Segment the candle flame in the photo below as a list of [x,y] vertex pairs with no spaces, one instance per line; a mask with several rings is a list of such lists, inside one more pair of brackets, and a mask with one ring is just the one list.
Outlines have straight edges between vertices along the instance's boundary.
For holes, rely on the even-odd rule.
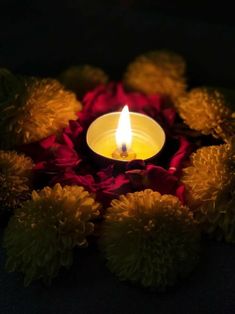
[[131,125],[130,119],[129,110],[127,105],[125,105],[120,115],[120,116],[117,129],[116,132],[116,143],[117,147],[120,151],[124,152],[128,151],[131,147],[132,138]]

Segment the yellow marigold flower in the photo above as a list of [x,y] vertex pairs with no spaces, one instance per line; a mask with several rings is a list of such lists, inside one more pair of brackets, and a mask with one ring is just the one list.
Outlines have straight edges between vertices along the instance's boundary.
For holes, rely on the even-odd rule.
[[4,215],[8,215],[11,211],[20,206],[20,204],[30,196],[31,180],[31,173],[33,166],[32,160],[24,155],[11,151],[0,151],[0,217],[4,218]]
[[93,89],[100,84],[105,84],[107,83],[109,79],[107,74],[100,68],[91,66],[92,65],[83,65],[79,66],[74,66],[70,67],[66,70],[60,75],[60,81],[69,89],[75,92],[79,97],[83,97],[85,93]]
[[206,135],[211,134],[217,137],[221,137],[226,140],[235,130],[235,129],[231,130],[229,129],[233,127],[228,125],[228,120],[232,118],[232,112],[230,108],[231,96],[228,92],[226,93],[217,89],[211,88],[203,87],[201,88],[196,88],[192,90],[187,94],[178,99],[176,106],[180,115],[187,125],[191,128],[201,132]]
[[99,203],[95,202],[93,196],[79,186],[66,186],[62,188],[59,183],[52,188],[46,187],[39,192],[33,191],[31,200],[24,202],[21,209],[17,209],[15,214],[11,219],[5,233],[4,241],[4,245],[6,249],[7,259],[6,266],[9,271],[19,271],[23,273],[25,277],[24,284],[28,285],[34,280],[42,278],[46,282],[50,282],[52,278],[56,276],[61,266],[70,267],[72,263],[73,253],[72,249],[76,246],[81,247],[86,247],[88,243],[86,237],[93,233],[94,225],[91,221],[98,215]]
[[223,145],[204,147],[197,150],[191,157],[191,164],[183,170],[183,174],[182,181],[186,187],[188,206],[194,211],[195,217],[202,225],[204,231],[211,234],[220,239],[223,238],[229,242],[235,242],[235,152],[233,144],[223,144]]
[[15,102],[7,102],[4,106],[0,106],[0,122],[2,146],[5,148],[11,148],[18,145],[34,142],[46,137],[52,134],[57,133],[64,127],[65,127],[70,119],[77,119],[76,113],[81,109],[81,104],[76,100],[76,96],[71,91],[66,91],[60,83],[53,79],[41,79],[31,78],[33,79],[24,80],[24,91],[19,99]]
[[124,84],[128,89],[139,91],[144,93],[148,95],[155,94],[163,94],[168,96],[173,102],[180,96],[185,92],[186,86],[186,82],[185,75],[186,65],[184,59],[180,56],[176,54],[171,52],[161,51],[152,51],[145,54],[139,56],[131,63],[130,63],[124,76]]
[[119,276],[121,280],[129,280],[135,283],[139,283],[146,287],[155,287],[159,289],[164,289],[168,286],[172,286],[179,277],[183,277],[190,273],[198,260],[199,242],[199,234],[197,226],[192,214],[189,209],[181,204],[177,197],[170,195],[160,195],[160,193],[148,189],[143,191],[122,195],[119,199],[113,200],[105,218],[103,234],[101,243],[107,259],[107,263],[110,270]]

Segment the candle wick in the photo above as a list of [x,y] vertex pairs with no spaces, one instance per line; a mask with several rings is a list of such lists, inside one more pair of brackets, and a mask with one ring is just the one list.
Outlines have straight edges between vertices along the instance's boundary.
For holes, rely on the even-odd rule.
[[125,152],[127,152],[127,147],[125,143],[123,143],[122,146],[122,150],[123,154]]
[[121,148],[122,152],[121,153],[121,157],[126,158],[128,155],[127,151],[127,147],[125,143],[123,143]]

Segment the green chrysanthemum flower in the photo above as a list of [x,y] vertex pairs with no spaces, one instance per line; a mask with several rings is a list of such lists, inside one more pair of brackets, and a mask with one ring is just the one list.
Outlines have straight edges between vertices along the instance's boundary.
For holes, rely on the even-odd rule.
[[74,66],[70,67],[60,75],[60,81],[69,89],[76,93],[79,97],[83,97],[85,93],[93,89],[100,84],[105,84],[107,83],[109,79],[107,75],[101,68],[95,67],[88,65],[82,65],[80,66]]
[[16,208],[18,208],[23,201],[30,197],[31,181],[31,175],[33,164],[31,159],[15,152],[0,151],[0,217],[4,218],[4,216],[9,214]]
[[185,62],[182,57],[174,53],[163,51],[151,51],[138,57],[131,63],[130,63],[124,76],[124,85],[129,89],[139,91],[144,93],[148,95],[155,94],[159,94],[167,95],[171,100],[173,102],[180,96],[185,92],[186,87],[186,83],[185,74],[186,66]]
[[52,188],[46,187],[39,192],[33,191],[31,200],[27,201],[23,204],[21,209],[16,210],[15,214],[11,219],[5,233],[4,241],[4,245],[6,249],[7,259],[6,266],[8,271],[21,271],[25,276],[25,285],[29,284],[34,280],[42,278],[46,282],[50,282],[52,278],[56,276],[61,266],[69,268],[72,263],[73,253],[72,249],[76,246],[80,247],[84,247],[88,245],[86,237],[92,233],[95,225],[90,221],[98,215],[99,205],[90,194],[81,187],[75,186],[66,186],[62,188],[58,183]]
[[1,133],[0,137],[2,146],[4,148],[11,148],[23,144],[34,142],[53,134],[57,133],[64,127],[65,127],[70,119],[77,119],[76,113],[81,109],[81,104],[76,100],[76,96],[71,92],[64,90],[63,86],[57,81],[53,79],[40,79],[33,78],[29,79],[24,79],[24,91],[16,101],[6,102],[4,106],[0,106],[0,123]]
[[[226,140],[235,132],[235,128],[232,124],[232,110],[229,108],[232,108],[232,98],[234,97],[229,91],[225,91],[217,89],[211,88],[203,87],[201,88],[196,88],[192,90],[187,94],[178,99],[176,106],[180,115],[187,125],[191,128],[201,132],[206,135],[211,134],[216,137],[220,137]],[[231,119],[231,123],[229,122]]]
[[113,200],[105,218],[103,234],[101,243],[107,259],[108,266],[112,272],[116,273],[122,280],[129,280],[135,283],[139,283],[146,287],[155,287],[160,289],[164,289],[168,286],[172,286],[176,282],[177,278],[185,276],[192,271],[198,259],[199,243],[199,234],[197,226],[192,214],[187,207],[183,206],[177,198],[171,195],[161,195],[157,192],[150,190],[145,190],[140,192],[130,193],[126,195],[122,195],[119,199]]
[[191,165],[183,170],[182,182],[186,185],[187,198],[187,202],[190,208],[194,211],[195,217],[201,224],[205,232],[213,235],[219,239],[224,238],[226,241],[235,243],[235,151],[232,144],[223,144],[223,145],[204,147],[197,150],[191,157]]

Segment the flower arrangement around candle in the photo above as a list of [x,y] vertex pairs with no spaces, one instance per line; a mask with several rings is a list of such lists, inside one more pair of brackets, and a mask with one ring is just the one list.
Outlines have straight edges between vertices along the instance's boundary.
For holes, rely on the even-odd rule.
[[180,115],[189,127],[198,131],[206,135],[211,134],[216,137],[219,137],[225,140],[230,138],[231,134],[235,132],[235,128],[232,128],[232,124],[228,125],[228,120],[232,118],[232,104],[235,99],[235,95],[230,91],[224,91],[219,89],[213,88],[202,87],[193,89],[188,93],[177,100],[176,104],[177,108]]
[[[18,271],[24,274],[26,285],[39,278],[49,283],[58,273],[61,266],[70,267],[73,260],[73,249],[86,246],[90,240],[100,238],[101,248],[106,257],[109,268],[120,278],[149,288],[165,289],[191,273],[199,258],[200,238],[201,231],[228,242],[235,242],[234,190],[235,184],[234,163],[234,114],[231,101],[233,92],[217,89],[200,87],[186,92],[186,64],[181,56],[163,51],[154,51],[137,57],[128,67],[122,82],[108,82],[108,77],[101,69],[85,66],[73,67],[64,72],[58,79],[74,91],[67,90],[55,79],[42,79],[16,75],[5,69],[0,69],[0,126],[1,130],[0,175],[0,201],[2,209],[13,214],[5,231],[3,243],[6,251],[7,267],[8,271]],[[120,164],[111,158],[106,166],[91,157],[86,135],[92,122],[102,115],[120,111],[126,104],[131,112],[147,115],[164,130],[165,141],[160,153],[150,160],[131,160]],[[119,147],[114,147],[125,153],[131,145],[122,136]],[[135,133],[137,127],[133,124]]]
[[[76,119],[76,113],[81,109],[81,105],[72,92],[65,90],[63,86],[55,79],[19,78],[24,87],[21,95],[12,95],[13,100],[9,102],[3,102],[0,107],[0,112],[1,116],[0,120],[1,134],[1,141],[3,148],[13,148],[19,145],[26,144],[42,139],[52,134],[60,132],[62,128],[67,125],[68,120]],[[13,88],[12,93],[16,92]]]
[[92,195],[79,186],[66,186],[62,188],[58,183],[53,188],[47,187],[38,192],[33,191],[31,200],[24,202],[21,208],[17,209],[14,216],[11,219],[4,238],[4,246],[7,251],[7,269],[10,271],[19,271],[23,273],[25,277],[24,283],[27,285],[33,280],[42,278],[46,282],[50,282],[52,278],[56,276],[61,266],[68,267],[72,264],[73,252],[73,247],[87,247],[87,236],[92,234],[94,230],[94,225],[92,220],[99,215],[99,210],[100,204],[95,201]]
[[75,93],[80,97],[82,97],[88,92],[96,87],[96,86],[107,83],[109,79],[107,74],[100,68],[89,65],[81,65],[79,66],[74,66],[70,67],[63,72],[61,73],[60,78],[59,78],[62,84],[67,88],[71,90]]
[[145,287],[164,289],[169,286],[173,285],[179,277],[183,277],[192,271],[198,260],[199,244],[199,231],[197,227],[197,223],[194,219],[192,213],[187,207],[183,206],[175,196],[169,195],[162,195],[149,189],[124,195],[112,201],[111,205],[108,209],[105,219],[101,241],[104,252],[107,259],[108,266],[112,271],[118,275],[121,280],[129,280],[135,283],[139,283]]
[[186,190],[186,195],[187,203],[194,212],[195,218],[199,221],[206,232],[212,234],[216,237],[223,238],[228,242],[235,242],[235,159],[235,152],[233,144],[224,144],[215,146],[203,147],[197,150],[191,157],[191,164],[183,170],[182,182],[185,184]]
[[1,220],[15,209],[19,207],[21,203],[27,199],[30,195],[30,191],[32,187],[32,175],[33,163],[31,158],[25,156],[17,153],[13,151],[2,151],[1,149],[0,154],[0,224],[4,223]]
[[149,95],[162,94],[169,97],[170,100],[174,103],[176,99],[184,93],[186,89],[186,79],[185,75],[186,69],[186,64],[183,58],[175,53],[164,51],[151,51],[147,53],[139,56],[131,63],[130,63],[124,76],[124,84],[128,89],[139,91]]

